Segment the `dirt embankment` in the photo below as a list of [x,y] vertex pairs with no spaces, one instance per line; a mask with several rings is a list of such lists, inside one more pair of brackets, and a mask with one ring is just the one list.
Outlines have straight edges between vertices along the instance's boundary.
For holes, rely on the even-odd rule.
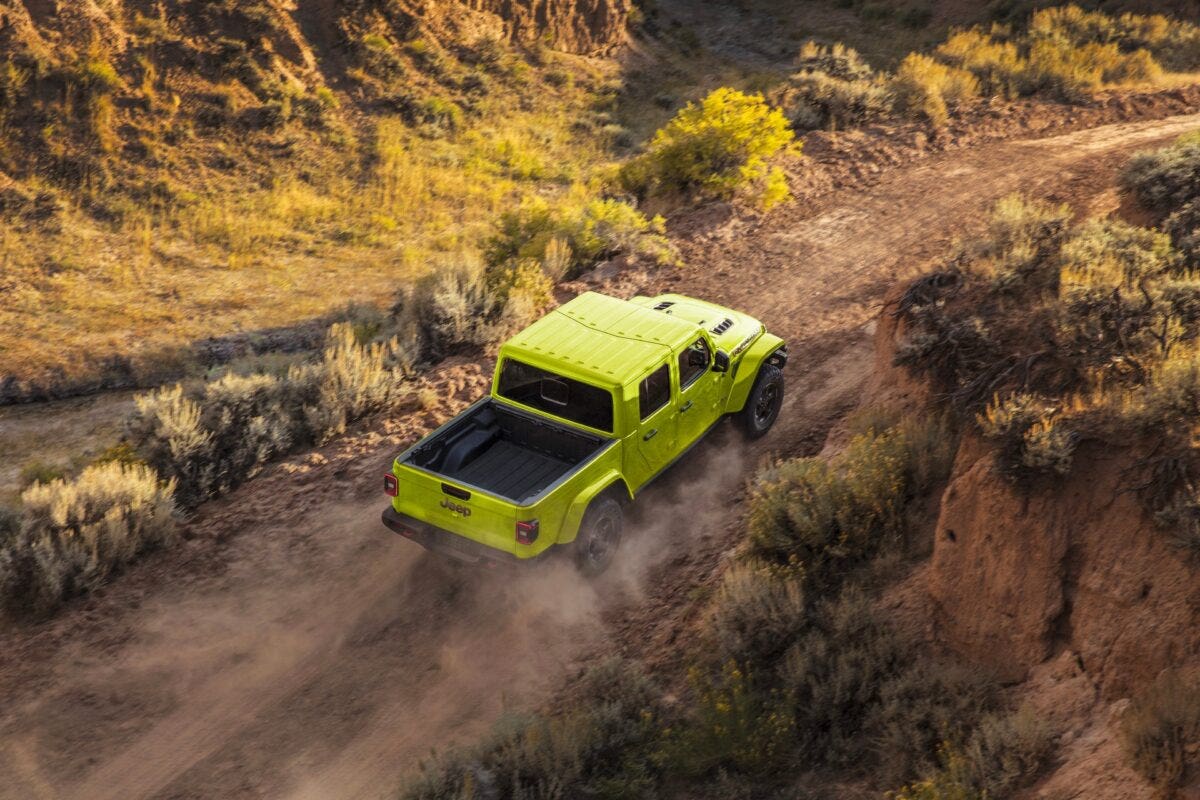
[[[1138,463],[1153,453],[1137,443],[1118,448],[1088,441],[1077,451],[1071,475],[1059,482],[1021,489],[1002,476],[996,466],[993,447],[971,432],[963,438],[937,513],[931,560],[909,582],[921,596],[926,632],[936,645],[988,670],[1012,686],[1016,701],[1030,703],[1062,733],[1057,759],[1049,775],[1025,794],[1028,798],[1087,797],[1091,800],[1124,800],[1157,796],[1127,765],[1118,738],[1119,719],[1131,696],[1150,685],[1164,669],[1200,667],[1200,579],[1196,562],[1171,544],[1143,505],[1136,490],[1146,471]],[[935,408],[938,402],[927,384],[891,362],[898,346],[906,339],[905,327],[886,306],[876,336],[873,399],[907,408]]]
[[715,440],[641,500],[620,570],[607,583],[581,584],[567,569],[522,574],[457,572],[385,533],[378,522],[378,476],[398,449],[481,393],[487,380],[487,363],[449,362],[428,379],[440,398],[429,408],[410,407],[403,416],[370,421],[351,436],[278,465],[226,498],[207,505],[188,527],[185,545],[141,563],[104,590],[77,602],[49,624],[0,632],[0,798],[385,797],[429,750],[471,739],[506,709],[541,703],[588,659],[616,651],[647,658],[653,667],[669,667],[740,532],[740,489],[745,476],[765,457],[817,453],[833,420],[859,401],[873,361],[869,331],[887,289],[945,251],[952,238],[973,231],[988,204],[1015,189],[1084,205],[1103,193],[1126,155],[1200,125],[1200,114],[942,154],[878,174],[870,187],[849,186],[762,219],[710,207],[682,227],[689,268],[595,276],[599,287],[622,294],[676,289],[750,311],[790,341],[789,403],[777,429],[756,448],[742,449],[734,437]]

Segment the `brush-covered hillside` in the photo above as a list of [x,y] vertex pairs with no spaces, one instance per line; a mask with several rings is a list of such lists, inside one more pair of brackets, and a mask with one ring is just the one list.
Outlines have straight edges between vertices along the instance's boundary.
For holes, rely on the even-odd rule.
[[[505,214],[535,199],[570,209],[578,225],[617,228],[626,239],[646,226],[627,211],[580,210],[596,198],[640,202],[663,187],[662,177],[627,169],[614,181],[612,163],[626,160],[685,103],[723,86],[767,94],[797,133],[877,124],[904,117],[943,127],[951,117],[990,98],[1039,97],[1080,104],[1104,87],[1182,85],[1200,60],[1195,27],[1161,18],[1053,9],[1033,18],[1025,8],[964,9],[949,5],[716,3],[542,2],[313,2],[203,0],[85,3],[40,1],[0,4],[0,242],[5,340],[0,348],[0,400],[10,402],[161,383],[253,351],[314,349],[332,319],[353,317],[353,307],[387,308],[398,291],[421,277],[481,255]],[[707,185],[701,163],[667,178],[667,192]],[[573,253],[572,270],[592,256]],[[779,175],[772,196],[785,196]]]
[[142,384],[178,372],[193,340],[311,320],[352,303],[387,304],[397,288],[474,241],[505,210],[531,194],[564,194],[609,156],[620,131],[613,123],[615,63],[581,55],[605,52],[624,40],[629,5],[623,0],[586,0],[580,3],[234,2],[39,2],[0,4],[0,239],[3,243],[0,369],[6,398],[18,399],[94,386]]
[[[406,1],[28,2],[0,4],[0,404],[0,740],[0,794],[94,797],[399,796],[409,800],[799,800],[1151,799],[1195,791],[1200,774],[1197,585],[1200,388],[1200,164],[1195,137],[1173,140],[1200,124],[1200,29],[1192,17],[1089,8],[941,2],[410,2]],[[789,341],[788,401],[771,436],[746,444],[718,432],[636,500],[615,572],[586,583],[561,562],[520,574],[455,569],[380,529],[378,477],[401,451],[486,393],[498,341],[585,288],[623,296],[679,291],[750,312]]]

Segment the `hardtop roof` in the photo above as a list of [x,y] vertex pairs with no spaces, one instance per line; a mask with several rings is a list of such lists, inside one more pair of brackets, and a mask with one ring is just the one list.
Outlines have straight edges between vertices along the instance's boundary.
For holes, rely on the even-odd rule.
[[502,355],[523,359],[564,364],[564,372],[574,372],[597,385],[622,386],[638,380],[665,360],[672,349],[690,344],[699,331],[696,324],[635,303],[588,291],[554,310],[509,340],[502,348]]

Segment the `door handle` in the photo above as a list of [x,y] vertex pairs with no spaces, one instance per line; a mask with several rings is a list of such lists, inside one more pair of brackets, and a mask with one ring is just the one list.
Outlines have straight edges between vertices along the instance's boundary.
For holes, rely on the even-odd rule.
[[658,434],[658,429],[653,429],[644,434],[643,439],[644,441],[648,441]]
[[693,401],[689,400],[684,404],[680,408],[680,413],[685,412],[689,410],[693,407]]

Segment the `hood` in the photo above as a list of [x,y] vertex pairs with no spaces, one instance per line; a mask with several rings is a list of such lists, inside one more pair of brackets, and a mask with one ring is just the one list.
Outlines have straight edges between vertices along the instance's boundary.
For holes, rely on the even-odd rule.
[[648,299],[649,303],[663,312],[699,325],[711,333],[718,348],[725,351],[735,358],[766,329],[756,318],[713,303],[680,295],[668,294]]

